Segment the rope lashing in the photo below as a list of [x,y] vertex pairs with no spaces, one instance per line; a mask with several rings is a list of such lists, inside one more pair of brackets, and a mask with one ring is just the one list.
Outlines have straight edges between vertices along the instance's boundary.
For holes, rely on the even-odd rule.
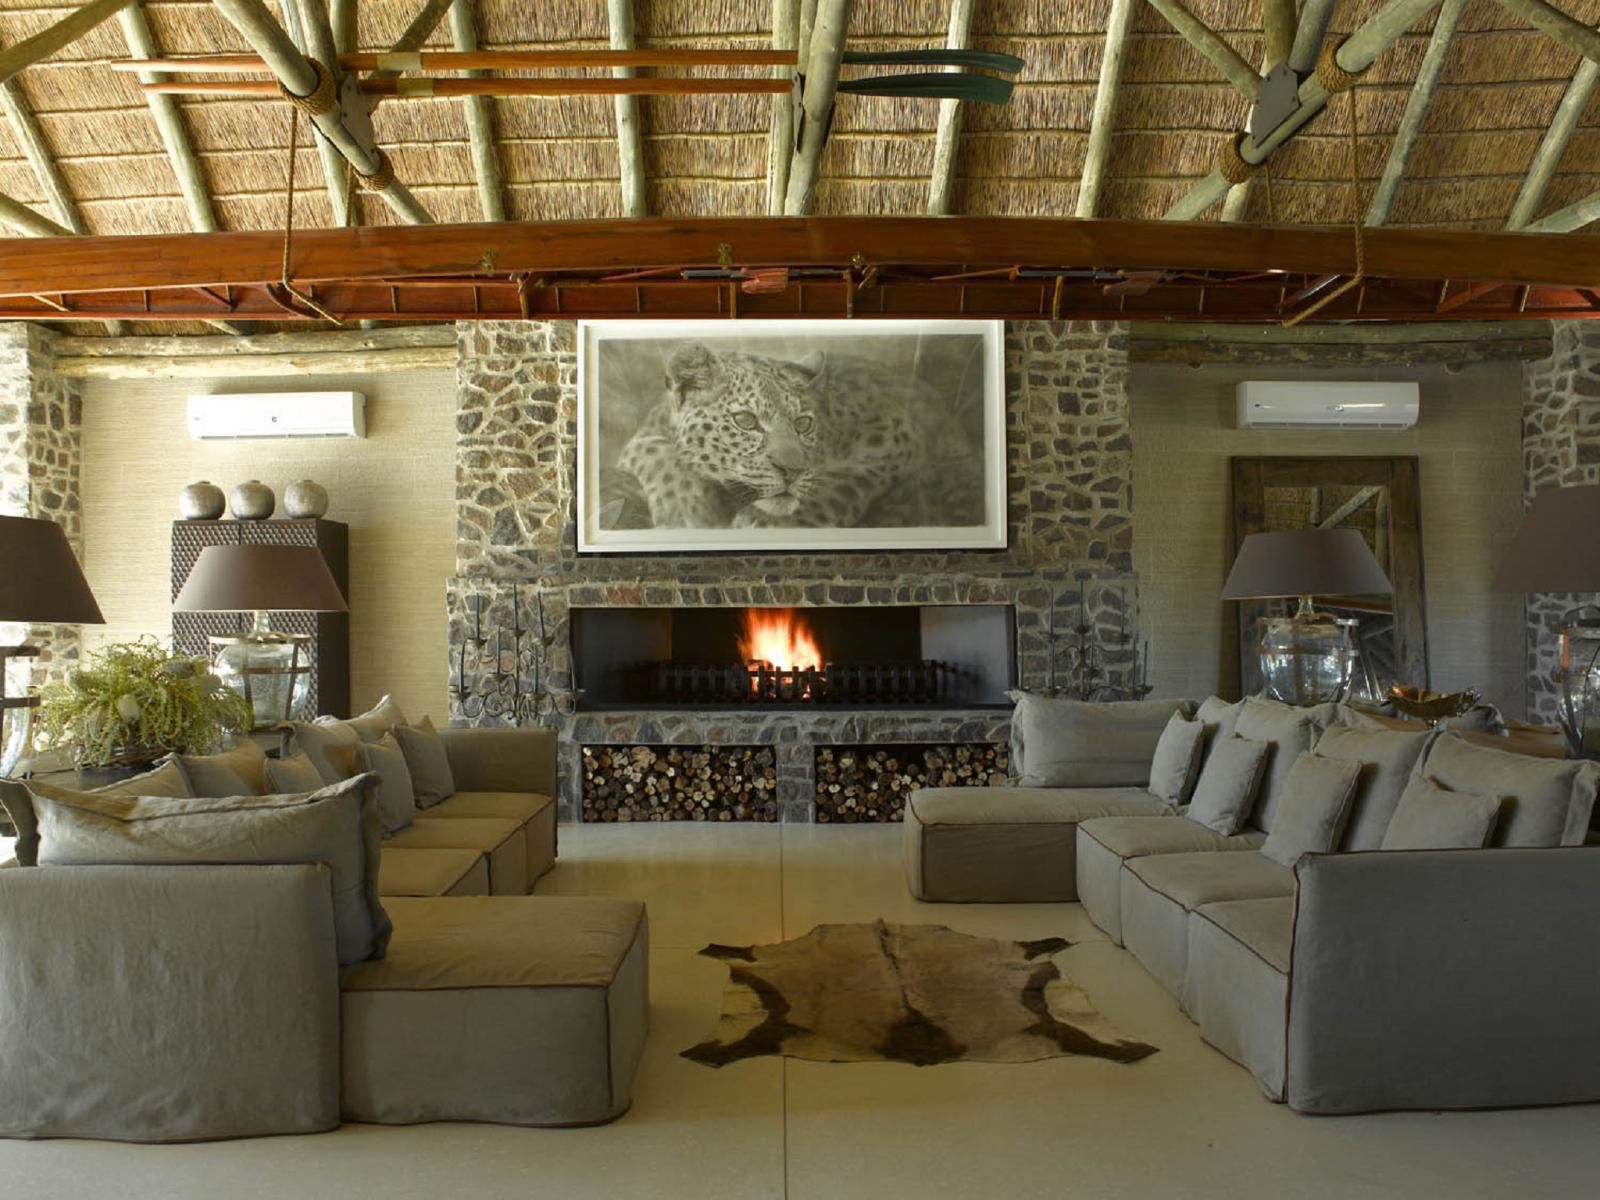
[[1250,180],[1261,168],[1260,164],[1249,163],[1241,156],[1240,147],[1246,135],[1241,133],[1226,143],[1218,158],[1216,168],[1230,186],[1236,186]]
[[1330,42],[1325,44],[1315,67],[1315,75],[1321,85],[1331,95],[1354,88],[1369,67],[1356,72],[1347,71],[1337,61],[1337,54],[1348,39],[1343,39],[1338,42]]
[[354,176],[357,183],[364,189],[377,192],[383,192],[394,182],[395,174],[392,162],[380,147],[374,151],[378,164],[377,170],[369,175],[357,171]]
[[337,92],[332,71],[316,58],[308,58],[309,64],[315,73],[317,82],[311,93],[303,96],[290,91],[283,83],[279,83],[280,94],[298,111],[305,113],[309,119],[333,111],[338,105]]

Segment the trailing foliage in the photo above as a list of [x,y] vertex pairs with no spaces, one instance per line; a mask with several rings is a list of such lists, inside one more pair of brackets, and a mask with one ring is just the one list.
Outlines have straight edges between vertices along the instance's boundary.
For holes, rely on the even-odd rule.
[[218,748],[226,731],[249,730],[253,713],[242,696],[222,684],[205,659],[174,655],[151,636],[134,642],[109,645],[90,656],[87,665],[72,671],[66,682],[49,685],[41,692],[41,740],[50,748],[60,750],[80,766],[120,766],[152,761],[166,752],[205,753]]

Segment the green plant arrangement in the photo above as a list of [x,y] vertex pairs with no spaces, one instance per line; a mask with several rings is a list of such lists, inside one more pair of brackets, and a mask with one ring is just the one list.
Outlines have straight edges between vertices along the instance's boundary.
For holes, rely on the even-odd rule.
[[109,645],[90,655],[85,665],[71,672],[66,681],[49,685],[41,692],[40,723],[43,744],[68,756],[80,767],[127,767],[151,764],[168,752],[205,753],[218,748],[225,732],[250,729],[253,715],[243,696],[224,686],[204,659],[173,654],[151,636],[138,641]]

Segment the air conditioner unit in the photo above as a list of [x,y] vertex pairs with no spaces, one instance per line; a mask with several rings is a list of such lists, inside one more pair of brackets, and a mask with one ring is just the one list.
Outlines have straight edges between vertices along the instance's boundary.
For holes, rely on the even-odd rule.
[[1407,429],[1415,426],[1419,416],[1420,402],[1419,386],[1416,382],[1327,381],[1248,381],[1237,384],[1238,427],[1257,429],[1328,428]]
[[199,440],[263,438],[363,438],[365,434],[365,398],[362,393],[345,391],[262,394],[191,395],[187,402],[187,418],[190,435]]

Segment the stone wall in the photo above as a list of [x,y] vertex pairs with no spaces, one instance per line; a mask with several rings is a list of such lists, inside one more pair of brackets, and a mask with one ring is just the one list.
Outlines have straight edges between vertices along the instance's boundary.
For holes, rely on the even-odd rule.
[[[82,402],[76,382],[60,379],[54,371],[54,334],[33,324],[13,323],[0,325],[0,513],[50,519],[63,526],[75,551],[82,555],[82,520],[80,492]],[[42,650],[33,662],[33,685],[60,678],[77,662],[82,647],[78,626],[12,626],[1,636],[9,645],[26,639]]]
[[[1553,322],[1552,353],[1547,358],[1525,364],[1523,439],[1525,503],[1545,488],[1600,484],[1600,323]],[[1529,720],[1551,722],[1559,720],[1558,637],[1555,631],[1569,611],[1579,606],[1600,604],[1598,594],[1535,594],[1527,597],[1527,704]]]

